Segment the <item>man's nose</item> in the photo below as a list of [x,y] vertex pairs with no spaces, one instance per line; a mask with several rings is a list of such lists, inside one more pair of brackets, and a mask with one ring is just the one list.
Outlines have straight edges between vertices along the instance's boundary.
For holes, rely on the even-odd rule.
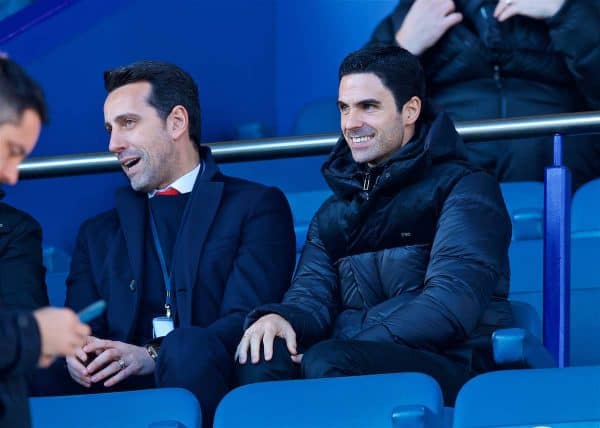
[[355,129],[360,128],[362,127],[364,123],[361,116],[359,112],[353,111],[351,111],[344,117],[343,122],[343,128],[346,129]]
[[118,134],[118,133],[113,131],[110,136],[109,145],[109,151],[113,153],[117,154],[121,152],[126,149],[126,143]]

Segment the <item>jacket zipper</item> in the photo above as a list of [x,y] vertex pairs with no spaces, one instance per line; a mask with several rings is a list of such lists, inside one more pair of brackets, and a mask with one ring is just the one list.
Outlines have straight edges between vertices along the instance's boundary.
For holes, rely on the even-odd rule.
[[507,114],[506,97],[504,92],[502,82],[502,78],[500,72],[500,67],[497,63],[494,67],[494,71],[493,78],[496,83],[499,92],[500,98],[500,114],[501,118],[506,118]]
[[369,201],[369,192],[371,184],[371,173],[367,171],[365,174],[363,182],[363,186],[364,198]]

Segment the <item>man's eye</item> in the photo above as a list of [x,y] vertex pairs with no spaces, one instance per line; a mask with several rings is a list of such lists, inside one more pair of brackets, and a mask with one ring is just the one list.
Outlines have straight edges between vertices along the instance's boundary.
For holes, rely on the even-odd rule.
[[135,124],[135,121],[132,119],[126,119],[124,123],[125,127],[130,128]]

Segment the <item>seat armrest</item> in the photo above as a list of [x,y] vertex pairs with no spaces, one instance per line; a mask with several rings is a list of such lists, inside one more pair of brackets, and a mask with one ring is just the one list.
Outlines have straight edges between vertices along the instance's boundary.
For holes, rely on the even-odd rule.
[[547,368],[556,367],[556,363],[548,351],[543,345],[540,340],[531,334],[527,330],[520,328],[509,328],[495,331],[492,335],[492,342],[494,359],[496,364],[502,367],[511,368],[519,367],[526,368]]
[[430,409],[422,405],[402,405],[394,407],[391,417],[392,419],[392,428],[410,427],[411,428],[442,428],[442,417],[433,413]]

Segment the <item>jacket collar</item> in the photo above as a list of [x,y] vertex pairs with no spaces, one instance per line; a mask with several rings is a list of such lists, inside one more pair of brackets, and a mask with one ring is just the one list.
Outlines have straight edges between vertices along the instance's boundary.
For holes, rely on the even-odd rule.
[[334,193],[343,199],[351,199],[355,193],[364,191],[368,176],[369,185],[368,190],[378,191],[390,187],[397,189],[417,180],[429,172],[433,164],[450,159],[462,160],[466,159],[464,144],[457,133],[451,120],[445,113],[437,113],[430,122],[423,123],[417,130],[414,137],[404,146],[398,150],[386,161],[382,164],[372,168],[354,161],[345,139],[341,136],[330,155],[322,167],[322,172],[327,182]]

